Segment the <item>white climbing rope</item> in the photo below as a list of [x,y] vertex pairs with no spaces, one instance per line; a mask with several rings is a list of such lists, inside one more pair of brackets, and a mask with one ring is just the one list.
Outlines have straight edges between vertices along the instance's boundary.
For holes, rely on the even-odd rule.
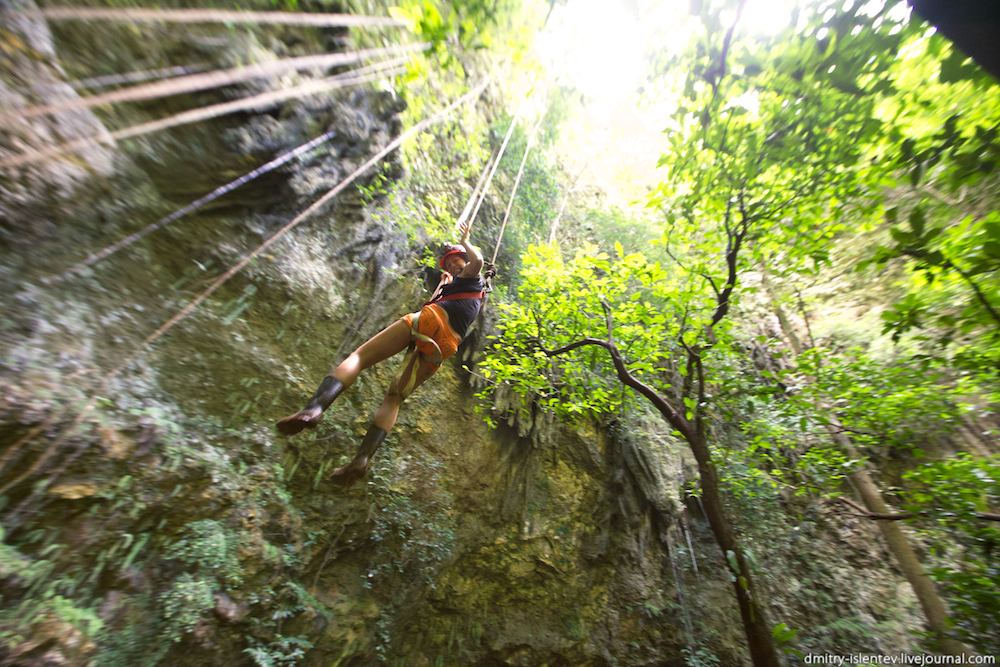
[[424,42],[406,44],[374,49],[366,49],[354,52],[306,56],[284,59],[273,62],[243,66],[199,74],[188,75],[93,96],[76,98],[64,102],[21,109],[0,115],[0,122],[4,122],[115,103],[153,99],[225,86],[259,78],[271,77],[285,72],[320,68],[325,69],[380,57],[429,49],[431,44]]
[[454,109],[477,97],[484,91],[490,80],[489,78],[474,89],[434,115],[420,122],[401,135],[306,209],[235,265],[220,276],[207,288],[153,333],[149,335],[125,361],[102,378],[102,385],[120,373],[133,363],[137,357],[155,341],[192,312],[212,293],[292,229],[316,213],[360,175],[376,164],[412,136],[424,130],[431,125],[441,121]]
[[204,196],[117,242],[108,246],[72,267],[56,278],[56,280],[64,280],[131,244],[143,238],[147,235],[169,224],[208,203],[267,172],[271,171],[332,138],[337,133],[330,131],[324,134],[216,189]]
[[198,122],[241,111],[261,110],[290,99],[301,97],[374,80],[387,76],[403,73],[406,69],[401,67],[382,70],[377,68],[384,66],[401,65],[405,58],[384,61],[375,65],[293,87],[187,111],[155,121],[151,121],[112,132],[37,150],[28,151],[21,154],[0,159],[0,168],[8,168],[21,166],[67,153],[72,153],[105,143],[138,136],[169,128]]

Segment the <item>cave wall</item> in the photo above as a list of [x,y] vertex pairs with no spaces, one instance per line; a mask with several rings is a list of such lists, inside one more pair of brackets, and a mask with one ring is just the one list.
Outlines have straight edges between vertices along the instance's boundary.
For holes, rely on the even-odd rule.
[[[477,415],[475,364],[492,324],[484,317],[454,360],[411,396],[367,479],[347,491],[331,484],[327,474],[350,458],[395,370],[393,360],[368,371],[330,410],[317,430],[287,440],[275,434],[274,420],[299,408],[328,369],[362,341],[422,301],[434,277],[419,261],[427,240],[401,230],[414,226],[397,204],[408,183],[407,164],[395,153],[382,168],[398,192],[347,190],[332,206],[291,232],[115,376],[108,377],[151,334],[220,274],[399,134],[405,97],[372,86],[289,102],[273,112],[232,116],[13,169],[0,175],[0,352],[0,475],[3,535],[0,551],[0,663],[7,665],[595,665],[748,664],[739,619],[721,558],[698,511],[690,458],[659,420],[640,410],[614,423],[562,424],[496,400],[505,421],[490,430]],[[846,651],[867,636],[874,650],[911,649],[915,603],[870,527],[846,524],[816,508],[778,499],[752,508],[731,500],[757,556],[773,619],[802,629],[816,646]],[[0,108],[13,109],[77,96],[60,50],[88,45],[81,33],[13,14],[10,0],[0,0],[4,16]],[[162,32],[158,46],[146,44],[142,33],[124,31],[120,49],[145,49],[148,63],[193,49],[220,67],[265,53],[284,55],[344,46],[343,34],[274,30],[264,40],[236,30],[222,38],[197,31]],[[3,126],[0,157],[94,134],[179,109],[180,100],[64,113]],[[77,261],[329,128],[337,134],[327,145],[67,279],[58,278]],[[200,105],[228,98],[219,90],[186,99]],[[502,100],[486,99],[479,112],[489,116]],[[255,93],[287,82],[248,84]]]

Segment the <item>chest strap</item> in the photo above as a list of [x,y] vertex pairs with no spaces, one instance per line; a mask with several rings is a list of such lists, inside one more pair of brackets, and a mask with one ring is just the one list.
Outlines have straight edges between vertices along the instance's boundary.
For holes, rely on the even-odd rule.
[[456,293],[445,296],[439,297],[429,302],[426,305],[443,301],[484,299],[486,294],[483,290],[479,292],[464,292]]

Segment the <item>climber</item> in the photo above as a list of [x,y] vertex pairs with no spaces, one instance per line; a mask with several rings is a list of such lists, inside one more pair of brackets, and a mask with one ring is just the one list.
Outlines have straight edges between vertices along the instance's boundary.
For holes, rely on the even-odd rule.
[[409,348],[401,369],[391,384],[385,397],[352,462],[332,473],[332,481],[347,488],[365,475],[371,458],[395,423],[400,405],[410,393],[436,372],[442,362],[454,354],[471,324],[480,313],[486,288],[482,275],[484,260],[480,251],[469,244],[470,224],[462,221],[459,225],[462,235],[458,245],[447,245],[439,264],[444,272],[431,299],[419,312],[406,315],[361,345],[324,379],[312,398],[302,410],[278,421],[277,428],[281,434],[293,435],[307,428],[315,428],[323,413],[342,392],[352,385],[361,371]]

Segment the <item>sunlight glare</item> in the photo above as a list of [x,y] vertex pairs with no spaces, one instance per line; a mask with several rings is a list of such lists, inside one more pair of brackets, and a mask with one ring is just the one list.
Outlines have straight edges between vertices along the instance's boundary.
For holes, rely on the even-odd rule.
[[751,90],[729,100],[726,108],[741,107],[747,110],[754,116],[756,116],[760,107],[759,95],[757,91]]
[[[627,97],[644,83],[649,51],[681,52],[698,24],[698,16],[689,16],[689,0],[571,0],[565,5],[556,5],[536,44],[539,55],[559,84],[572,86],[599,104],[612,104]],[[753,34],[773,34],[788,26],[795,0],[748,0],[738,27]],[[727,21],[736,19],[734,11]]]
[[740,21],[741,27],[753,34],[759,34],[769,35],[777,33],[789,24],[793,7],[796,3],[795,0],[748,0]]
[[550,17],[549,28],[539,36],[537,47],[543,60],[556,75],[559,83],[573,86],[591,98],[616,100],[624,98],[639,86],[645,74],[643,52],[644,35],[632,11],[616,2],[602,2],[598,0],[574,0],[565,6],[557,6]]

